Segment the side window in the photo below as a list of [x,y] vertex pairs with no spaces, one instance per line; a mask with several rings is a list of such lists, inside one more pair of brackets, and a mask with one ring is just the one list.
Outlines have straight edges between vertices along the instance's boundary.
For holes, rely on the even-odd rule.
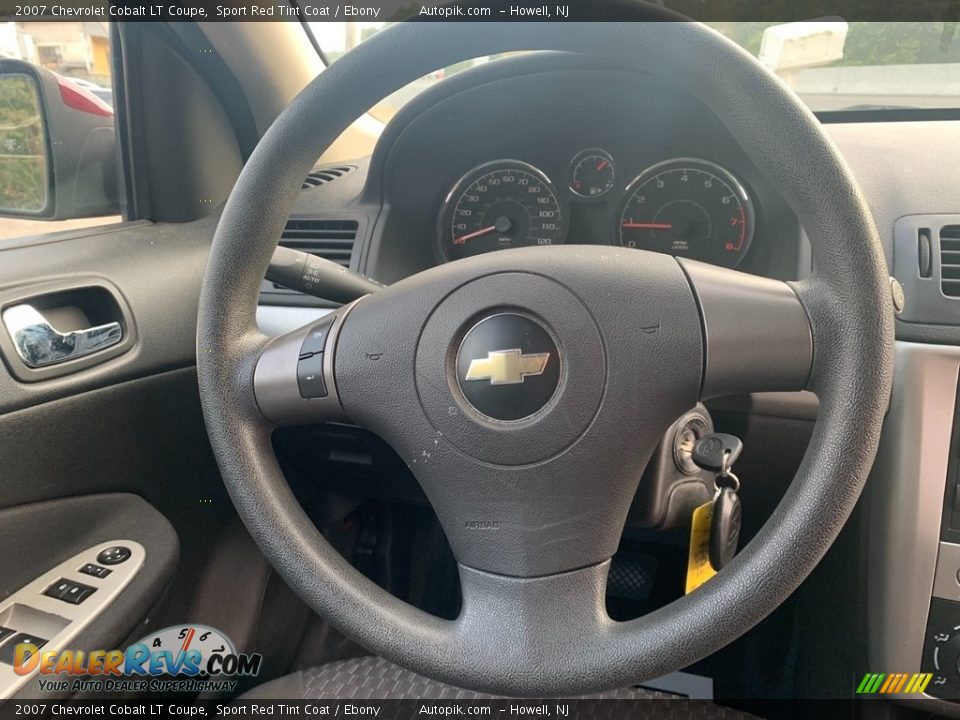
[[41,234],[120,221],[118,191],[120,186],[116,144],[110,30],[107,22],[43,22],[0,22],[0,239]]

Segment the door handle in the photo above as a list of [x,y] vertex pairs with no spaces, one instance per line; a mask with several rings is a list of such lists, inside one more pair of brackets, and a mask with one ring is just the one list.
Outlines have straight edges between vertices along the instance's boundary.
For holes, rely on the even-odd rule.
[[31,304],[20,304],[3,310],[2,320],[20,358],[28,367],[37,368],[55,364],[82,357],[118,344],[123,339],[123,330],[120,322],[113,322],[85,329],[61,333]]

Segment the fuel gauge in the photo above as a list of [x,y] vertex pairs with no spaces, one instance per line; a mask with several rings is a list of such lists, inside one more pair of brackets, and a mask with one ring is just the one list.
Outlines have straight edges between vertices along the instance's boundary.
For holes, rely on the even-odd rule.
[[600,198],[613,189],[615,180],[615,168],[612,156],[604,150],[597,148],[588,148],[577,153],[571,161],[569,167],[569,188],[577,196],[588,199]]

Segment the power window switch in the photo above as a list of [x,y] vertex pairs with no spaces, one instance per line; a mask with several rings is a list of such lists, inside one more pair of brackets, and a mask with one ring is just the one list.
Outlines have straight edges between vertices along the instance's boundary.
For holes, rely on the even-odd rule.
[[108,568],[97,565],[93,563],[87,563],[78,570],[78,572],[102,579],[110,575],[112,571]]
[[94,587],[74,582],[69,589],[61,595],[60,599],[65,602],[76,605],[80,604],[97,590]]
[[[17,646],[25,644],[33,645],[39,649],[47,643],[46,639],[41,638],[24,633],[18,633],[11,638],[0,647],[0,663],[4,663],[12,666],[14,664],[15,654]],[[32,653],[27,653],[23,659],[25,661],[32,657]]]
[[61,578],[45,590],[43,594],[50,597],[72,604],[78,605],[97,590],[95,588],[84,584]]
[[46,589],[43,593],[46,596],[56,599],[62,599],[63,594],[72,587],[71,581],[61,578]]
[[14,633],[13,629],[1,626],[0,627],[0,644],[2,644],[5,639]]

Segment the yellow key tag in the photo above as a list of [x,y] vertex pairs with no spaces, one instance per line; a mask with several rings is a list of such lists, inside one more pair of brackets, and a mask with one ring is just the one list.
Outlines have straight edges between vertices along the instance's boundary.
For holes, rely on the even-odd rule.
[[716,573],[710,562],[709,553],[709,548],[712,512],[714,502],[713,499],[696,508],[693,513],[691,522],[690,543],[685,593],[688,594],[713,577]]

